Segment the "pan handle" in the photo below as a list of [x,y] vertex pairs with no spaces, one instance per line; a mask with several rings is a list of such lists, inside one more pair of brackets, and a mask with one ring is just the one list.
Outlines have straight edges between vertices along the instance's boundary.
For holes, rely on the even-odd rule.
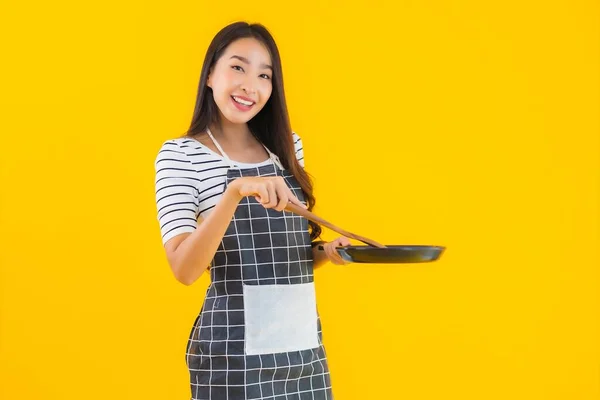
[[337,251],[342,258],[343,259],[347,262],[353,263],[354,261],[353,259],[347,252],[344,247],[339,247],[335,249],[337,250]]
[[[349,255],[344,247],[336,247],[336,250],[344,260],[351,263],[354,262],[354,261],[350,255]],[[318,249],[322,251],[324,250],[324,246],[322,245],[318,245]]]

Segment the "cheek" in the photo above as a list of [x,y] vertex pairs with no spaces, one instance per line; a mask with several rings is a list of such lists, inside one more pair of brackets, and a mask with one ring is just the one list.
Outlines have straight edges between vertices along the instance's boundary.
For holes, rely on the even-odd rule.
[[235,74],[230,72],[226,70],[214,78],[213,83],[213,90],[217,92],[221,95],[223,94],[227,95],[231,88],[235,86],[237,82],[237,78]]
[[261,100],[266,103],[270,97],[272,93],[272,84],[269,82],[261,86],[260,90]]
[[233,86],[237,84],[240,78],[241,78],[240,73],[230,68],[226,68],[222,74],[222,81],[223,81],[225,85]]

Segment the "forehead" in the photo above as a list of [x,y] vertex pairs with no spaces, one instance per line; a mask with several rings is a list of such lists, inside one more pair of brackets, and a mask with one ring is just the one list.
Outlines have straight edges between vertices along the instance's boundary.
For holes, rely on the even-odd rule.
[[243,38],[234,41],[228,46],[223,54],[222,60],[228,60],[234,55],[246,58],[253,63],[261,64],[259,63],[271,64],[271,59],[270,54],[265,45],[256,39],[252,38]]

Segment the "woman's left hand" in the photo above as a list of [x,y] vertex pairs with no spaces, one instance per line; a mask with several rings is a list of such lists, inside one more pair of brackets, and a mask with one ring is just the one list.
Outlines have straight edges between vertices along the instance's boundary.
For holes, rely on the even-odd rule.
[[343,236],[337,238],[330,242],[323,244],[324,250],[330,262],[336,265],[342,265],[349,264],[349,262],[345,261],[339,254],[336,249],[336,247],[346,246],[350,246],[351,244],[349,239]]

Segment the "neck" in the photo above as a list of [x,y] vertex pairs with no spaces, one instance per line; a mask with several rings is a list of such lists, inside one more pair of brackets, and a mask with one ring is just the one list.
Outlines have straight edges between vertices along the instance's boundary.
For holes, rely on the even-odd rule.
[[240,124],[232,123],[225,118],[220,118],[220,121],[210,124],[210,129],[213,135],[217,140],[233,144],[234,142],[236,146],[245,146],[254,140],[253,136],[247,124],[246,123]]

